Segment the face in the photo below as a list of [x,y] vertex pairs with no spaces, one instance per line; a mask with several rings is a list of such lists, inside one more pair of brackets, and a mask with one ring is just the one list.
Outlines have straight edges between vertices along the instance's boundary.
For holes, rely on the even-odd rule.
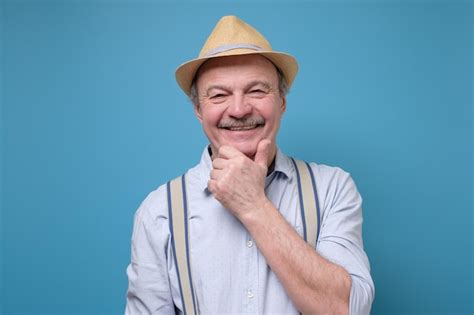
[[259,142],[264,139],[272,140],[271,155],[272,159],[276,151],[275,142],[281,119],[286,107],[286,98],[280,95],[277,71],[274,65],[267,58],[257,55],[242,55],[238,56],[221,57],[209,60],[199,69],[196,82],[199,102],[199,106],[195,106],[195,112],[210,142],[214,157],[222,145],[231,145],[253,160]]

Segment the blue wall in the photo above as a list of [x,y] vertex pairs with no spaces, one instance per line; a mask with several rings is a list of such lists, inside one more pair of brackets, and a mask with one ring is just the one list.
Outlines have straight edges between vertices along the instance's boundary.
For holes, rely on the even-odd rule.
[[288,100],[289,104],[278,143],[286,152],[300,158],[341,167],[352,173],[364,198],[365,242],[377,288],[373,314],[472,314],[473,298],[472,138],[473,4],[468,1],[290,2],[218,1],[196,3],[149,1],[56,1],[4,1],[1,5],[1,166],[1,314],[122,314],[127,284],[125,269],[129,261],[131,228],[134,212],[148,192],[197,163],[206,140],[188,102],[174,81],[174,69],[182,62],[195,56],[220,15],[237,14],[260,30],[271,41],[275,49],[291,52],[299,61],[301,69]]

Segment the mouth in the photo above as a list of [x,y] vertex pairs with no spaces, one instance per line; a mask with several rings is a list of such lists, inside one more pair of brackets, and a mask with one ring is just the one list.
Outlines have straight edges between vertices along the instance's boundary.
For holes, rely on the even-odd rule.
[[263,122],[262,124],[245,125],[241,126],[237,126],[221,127],[221,129],[223,129],[231,131],[246,131],[256,129],[264,126]]

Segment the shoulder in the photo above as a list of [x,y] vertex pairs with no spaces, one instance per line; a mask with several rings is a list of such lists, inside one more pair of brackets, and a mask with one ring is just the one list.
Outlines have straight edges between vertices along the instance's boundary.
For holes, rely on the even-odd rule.
[[[146,197],[141,203],[135,215],[138,217],[143,217],[149,219],[147,220],[155,221],[158,219],[168,219],[168,184],[175,179],[180,180],[184,175],[180,175],[168,181],[149,193]],[[194,185],[194,181],[200,179],[197,167],[195,167],[188,170],[185,174],[186,181],[191,181]]]
[[[140,216],[148,218],[148,220],[156,220],[160,218],[168,219],[168,189],[167,185],[174,179],[179,179],[184,175],[182,174],[175,177],[164,183],[154,190],[150,192],[142,202],[140,206],[136,212],[136,217],[140,217]],[[188,169],[184,174],[186,179],[186,183],[191,183],[192,188],[193,187],[202,180],[203,174],[202,176],[203,171],[202,170],[205,166],[205,162],[201,161],[201,162]]]
[[156,223],[159,219],[167,219],[168,217],[167,187],[167,184],[165,183],[149,193],[141,203],[139,207],[135,213],[135,221],[141,221],[147,224],[152,224]]
[[341,185],[352,179],[351,174],[343,169],[339,167],[322,164],[318,164],[314,162],[310,162],[309,164],[314,174],[316,179],[320,184],[322,186],[333,187],[336,185]]
[[325,165],[312,162],[309,164],[314,174],[316,184],[319,198],[324,210],[332,208],[338,204],[345,203],[343,204],[352,203],[361,203],[362,199],[359,193],[356,185],[350,173],[339,167]]

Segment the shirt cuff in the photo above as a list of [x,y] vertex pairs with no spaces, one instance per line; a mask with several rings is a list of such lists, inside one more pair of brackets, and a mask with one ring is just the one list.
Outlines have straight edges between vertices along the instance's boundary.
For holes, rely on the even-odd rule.
[[352,283],[350,295],[349,310],[349,314],[354,315],[361,315],[370,314],[371,307],[374,297],[374,286],[369,284],[361,278],[353,275],[351,275]]

